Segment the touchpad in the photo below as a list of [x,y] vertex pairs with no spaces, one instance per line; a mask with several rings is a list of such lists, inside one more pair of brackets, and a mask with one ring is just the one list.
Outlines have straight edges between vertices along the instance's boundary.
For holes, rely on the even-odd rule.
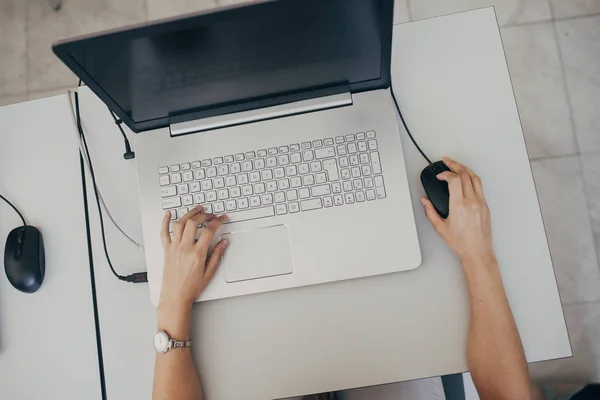
[[293,273],[293,263],[287,225],[273,226],[244,231],[228,233],[221,235],[221,239],[228,239],[229,243],[223,259],[223,264],[226,282],[231,283],[246,280],[270,277],[285,274]]

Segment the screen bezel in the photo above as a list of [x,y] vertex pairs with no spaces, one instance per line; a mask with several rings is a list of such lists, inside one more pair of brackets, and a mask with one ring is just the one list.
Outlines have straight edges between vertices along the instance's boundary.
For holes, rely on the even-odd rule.
[[386,88],[390,85],[391,54],[394,0],[378,0],[381,8],[381,20],[379,21],[381,34],[381,69],[379,79],[351,83],[343,82],[326,87],[307,88],[307,90],[283,93],[265,98],[257,98],[234,102],[225,105],[221,104],[177,115],[172,115],[144,121],[135,122],[86,71],[79,64],[71,55],[71,52],[93,46],[105,41],[119,39],[125,40],[193,27],[200,21],[217,18],[230,17],[230,13],[243,13],[245,7],[253,7],[271,1],[300,1],[298,0],[267,0],[249,4],[233,6],[185,15],[134,26],[130,26],[117,29],[60,41],[52,45],[52,50],[74,74],[78,77],[135,133],[169,126],[170,124],[195,119],[244,111],[302,100],[314,97],[316,93],[336,94],[350,91],[351,93]]

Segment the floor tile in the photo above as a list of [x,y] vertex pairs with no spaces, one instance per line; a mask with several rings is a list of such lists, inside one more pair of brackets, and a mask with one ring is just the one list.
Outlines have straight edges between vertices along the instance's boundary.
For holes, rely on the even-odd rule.
[[394,24],[402,23],[410,21],[410,16],[408,6],[408,0],[395,0],[394,9]]
[[563,306],[573,353],[573,357],[536,363],[530,365],[530,370],[533,380],[547,382],[600,382],[600,302],[567,305]]
[[566,75],[568,92],[572,106],[572,111],[575,124],[575,133],[581,152],[600,152],[600,45],[600,16],[590,17],[556,21],[559,43]]
[[148,15],[149,20],[172,17],[178,15],[216,8],[218,5],[216,0],[172,0],[168,1],[160,0],[146,0]]
[[587,154],[581,156],[582,162],[583,174],[586,192],[594,233],[597,254],[600,254],[600,153],[595,154]]
[[586,302],[600,300],[600,270],[598,266],[591,224],[584,189],[580,165],[578,156],[556,158],[535,161],[531,163],[549,244],[562,302],[566,304],[577,302]]
[[552,21],[545,23],[505,27],[501,29],[503,44],[506,55],[530,158],[537,158],[571,154],[577,154],[577,149],[571,123],[569,108],[567,100],[555,32]]
[[559,18],[581,16],[600,13],[600,0],[551,0],[554,17]]
[[26,4],[20,0],[2,0],[0,3],[0,96],[6,96],[27,92],[26,79]]
[[499,24],[502,25],[551,20],[551,13],[549,0],[410,0],[409,5],[413,19],[419,19],[442,15],[479,8],[486,7],[491,5],[495,6]]
[[0,96],[0,107],[6,105],[18,103],[29,100],[27,94],[23,93],[23,94],[14,95]]
[[48,89],[76,85],[77,79],[58,59],[51,51],[51,44],[57,40],[142,22],[145,18],[144,4],[142,0],[83,0],[64,2],[60,11],[56,12],[49,7],[46,1],[28,0],[28,11],[27,15],[28,27],[27,37],[28,41],[28,69],[29,91],[39,91]]

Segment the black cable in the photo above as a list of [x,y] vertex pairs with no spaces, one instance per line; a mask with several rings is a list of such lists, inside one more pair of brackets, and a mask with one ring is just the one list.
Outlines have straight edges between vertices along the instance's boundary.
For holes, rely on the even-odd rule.
[[22,214],[21,213],[10,201],[0,194],[0,198],[5,201],[8,205],[14,209],[14,211],[18,214],[21,219],[23,223],[23,226],[27,226],[26,221]]
[[135,153],[131,149],[130,143],[121,125],[123,121],[116,116],[111,109],[107,107],[117,126],[123,137],[126,151],[123,156],[126,160],[132,159],[135,158]]
[[94,196],[98,210],[101,230],[101,235],[105,257],[112,273],[118,280],[136,283],[147,282],[147,273],[135,273],[127,276],[119,275],[114,268],[109,255],[107,247],[103,215],[101,207],[99,195],[96,182],[95,173],[93,167],[92,162],[87,144],[81,122],[78,92],[74,92],[75,102],[75,108],[77,128],[82,140],[83,145],[87,160],[89,161],[90,174],[92,178]]
[[413,137],[406,123],[399,106],[395,96],[394,93],[392,85],[390,83],[390,90],[394,103],[399,115],[403,125],[411,140],[419,152],[431,166],[432,163],[430,159],[429,159],[419,146]]

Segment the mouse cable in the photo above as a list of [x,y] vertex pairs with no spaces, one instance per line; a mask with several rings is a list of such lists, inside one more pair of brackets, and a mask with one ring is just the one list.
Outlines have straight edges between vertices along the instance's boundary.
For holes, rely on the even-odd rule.
[[419,152],[427,162],[431,165],[432,163],[431,161],[419,146],[413,137],[406,123],[395,96],[393,88],[390,82],[390,91],[396,108],[402,123],[412,142]]
[[119,275],[114,268],[109,255],[107,247],[104,223],[102,209],[100,202],[100,198],[96,182],[95,173],[93,168],[88,146],[81,123],[80,109],[79,104],[78,92],[74,92],[76,122],[77,128],[83,143],[85,154],[90,164],[88,164],[93,185],[93,191],[97,207],[98,208],[103,248],[106,259],[111,271],[116,278],[122,281],[125,281],[133,283],[140,283],[147,282],[147,273],[145,272],[135,273],[127,276]]
[[0,193],[0,198],[6,202],[19,216],[23,223],[23,226],[27,226],[26,221],[24,217],[20,211],[6,198],[2,195]]

